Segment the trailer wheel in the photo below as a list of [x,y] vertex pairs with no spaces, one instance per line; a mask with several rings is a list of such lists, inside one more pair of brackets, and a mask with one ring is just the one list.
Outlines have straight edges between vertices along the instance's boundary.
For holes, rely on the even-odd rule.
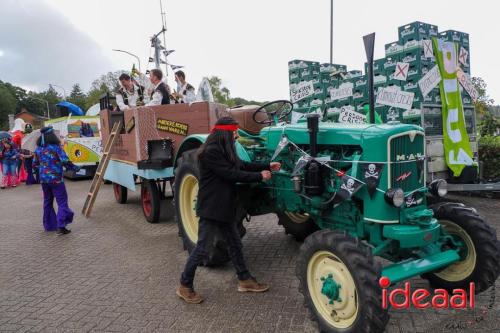
[[159,219],[160,213],[160,196],[156,182],[153,180],[143,179],[141,185],[141,200],[143,212],[145,217],[148,222],[153,223],[157,223]]
[[476,293],[486,290],[494,284],[500,273],[500,246],[495,232],[482,217],[477,214],[474,209],[466,207],[462,204],[454,203],[442,203],[430,207],[434,212],[435,216],[446,232],[457,242],[463,244],[463,248],[460,252],[462,260],[455,263],[445,268],[435,272],[422,275],[423,278],[428,279],[432,288],[442,288],[451,292],[458,288],[467,289],[471,282],[475,283],[475,289]]
[[284,211],[284,213],[279,213],[278,216],[279,220],[278,224],[283,226],[286,234],[291,234],[298,241],[303,241],[307,236],[320,229],[311,218],[306,214],[293,213]]
[[[199,218],[196,213],[196,202],[198,193],[199,171],[198,165],[193,156],[195,151],[191,150],[184,153],[179,160],[175,176],[175,183],[174,198],[176,210],[176,215],[180,236],[182,237],[184,249],[191,253],[195,246],[198,239],[198,230]],[[202,263],[207,266],[219,266],[230,260],[226,244],[221,235],[214,234],[209,242],[206,250],[207,254]]]
[[307,238],[301,247],[297,261],[296,272],[299,282],[300,291],[304,296],[305,306],[311,310],[312,319],[317,321],[320,332],[364,333],[373,332],[383,332],[389,319],[388,310],[382,308],[381,301],[382,294],[378,281],[381,276],[382,269],[380,263],[376,262],[369,248],[357,239],[350,236],[343,232],[327,230],[322,230],[314,233]]
[[121,185],[116,183],[112,183],[113,187],[114,194],[116,201],[120,204],[125,204],[127,201],[128,192],[127,188]]

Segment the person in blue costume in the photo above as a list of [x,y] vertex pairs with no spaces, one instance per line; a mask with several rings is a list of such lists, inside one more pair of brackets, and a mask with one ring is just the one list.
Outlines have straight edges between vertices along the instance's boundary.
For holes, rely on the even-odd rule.
[[[33,168],[38,169],[39,178],[42,188],[44,200],[43,205],[43,224],[46,231],[53,231],[58,230],[58,234],[67,234],[72,231],[66,228],[68,224],[72,223],[74,214],[68,205],[68,196],[63,179],[63,168],[70,170],[78,171],[79,167],[70,162],[68,157],[62,148],[60,140],[54,132],[52,127],[46,127],[41,129],[41,135],[37,142],[37,147],[34,153]],[[57,215],[54,209],[53,204],[54,198],[58,206]]]

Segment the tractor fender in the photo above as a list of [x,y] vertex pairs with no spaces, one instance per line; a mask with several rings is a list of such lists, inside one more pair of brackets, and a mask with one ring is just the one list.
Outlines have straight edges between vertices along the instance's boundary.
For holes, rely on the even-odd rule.
[[[183,140],[176,152],[174,160],[174,168],[176,168],[178,159],[182,156],[183,153],[189,150],[196,149],[200,147],[206,140],[209,134],[195,134],[189,136]],[[251,159],[248,153],[242,145],[238,141],[235,144],[237,154],[242,161],[250,162]]]

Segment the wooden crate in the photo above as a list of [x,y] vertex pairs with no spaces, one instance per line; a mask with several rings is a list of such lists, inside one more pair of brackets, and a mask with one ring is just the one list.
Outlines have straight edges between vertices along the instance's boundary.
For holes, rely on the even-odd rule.
[[135,164],[139,161],[147,159],[147,141],[156,139],[169,138],[174,141],[174,151],[188,135],[208,133],[219,117],[228,116],[228,110],[226,106],[221,104],[205,102],[197,102],[190,104],[175,104],[147,107],[132,108],[120,113],[108,110],[101,110],[101,130],[104,143],[107,138],[114,120],[120,119],[124,123],[123,128],[119,135],[111,152],[112,159]]

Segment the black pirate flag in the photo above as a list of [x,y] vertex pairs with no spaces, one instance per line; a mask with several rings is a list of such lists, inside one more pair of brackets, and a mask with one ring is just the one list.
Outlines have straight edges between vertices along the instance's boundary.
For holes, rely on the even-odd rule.
[[336,192],[336,196],[334,200],[334,205],[340,204],[342,202],[351,198],[361,187],[363,183],[352,177],[342,173],[341,184],[340,189]]
[[383,163],[360,163],[363,170],[364,181],[367,186],[367,190],[371,198],[375,192],[380,180],[381,173],[383,168]]
[[423,202],[423,198],[419,195],[416,193],[412,193],[406,197],[405,198],[405,204],[407,208],[408,208],[419,205],[420,204]]

